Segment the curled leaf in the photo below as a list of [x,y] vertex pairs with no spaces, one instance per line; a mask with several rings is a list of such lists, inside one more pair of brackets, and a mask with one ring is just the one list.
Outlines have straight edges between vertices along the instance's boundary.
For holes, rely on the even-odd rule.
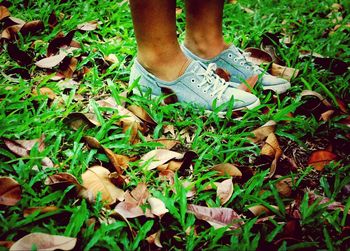
[[9,177],[0,177],[0,205],[12,206],[16,204],[20,199],[21,201],[21,195],[22,191],[21,190],[21,186],[13,179]]
[[178,153],[173,151],[162,149],[159,149],[151,151],[143,156],[142,155],[141,161],[141,165],[145,165],[148,161],[149,164],[147,168],[149,170],[155,169],[156,168],[161,165],[173,159],[182,159],[184,156],[184,154]]
[[24,209],[23,214],[24,217],[28,217],[27,216],[34,213],[38,211],[41,213],[53,212],[58,210],[59,208],[55,206],[47,206],[45,207],[36,207],[28,208]]
[[8,10],[5,6],[0,6],[0,21],[5,18],[10,16],[10,12]]
[[196,217],[198,219],[206,221],[215,228],[228,227],[235,229],[240,227],[242,223],[241,218],[233,209],[229,208],[211,208],[189,204],[188,207],[188,212],[193,213]]
[[274,133],[270,133],[265,142],[261,150],[261,155],[265,155],[270,157],[274,159],[273,160],[271,164],[269,177],[271,178],[274,174],[276,170],[277,166],[277,163],[283,152],[282,151],[279,145],[277,138]]
[[225,180],[217,185],[217,196],[220,200],[221,205],[225,204],[231,197],[233,193],[233,187],[232,178],[230,179]]
[[87,190],[83,191],[82,196],[85,197],[89,197],[89,193],[90,191],[95,199],[97,194],[101,192],[102,199],[109,204],[113,204],[117,201],[123,201],[125,194],[123,190],[117,187],[110,181],[109,177],[110,171],[105,168],[101,166],[94,166],[87,169],[82,175],[83,185]]
[[159,217],[163,215],[168,212],[168,210],[165,206],[164,202],[157,198],[153,197],[149,197],[148,200],[149,203],[151,207],[151,210],[152,214],[159,216]]
[[274,76],[280,77],[285,79],[289,81],[293,78],[297,76],[299,72],[299,70],[298,69],[282,66],[275,63],[273,63],[271,67],[271,74]]
[[90,22],[86,22],[82,24],[79,24],[77,27],[77,29],[78,29],[82,31],[91,31],[96,29],[98,24],[97,21],[88,21]]
[[23,36],[26,36],[30,34],[34,34],[43,31],[45,27],[44,28],[44,23],[40,20],[36,20],[25,23],[21,28],[20,31]]
[[268,135],[274,132],[275,132],[276,122],[272,120],[269,121],[260,127],[256,129],[252,132],[254,134],[254,138],[250,138],[251,141],[255,143],[260,142],[264,140],[268,137]]

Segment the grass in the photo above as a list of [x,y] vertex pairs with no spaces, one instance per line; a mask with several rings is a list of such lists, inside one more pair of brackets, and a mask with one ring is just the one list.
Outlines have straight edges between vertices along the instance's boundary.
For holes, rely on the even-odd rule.
[[[79,81],[79,85],[64,90],[34,65],[27,67],[33,76],[28,80],[4,74],[10,69],[21,67],[7,55],[5,44],[0,57],[1,84],[0,89],[0,137],[12,139],[33,139],[45,134],[45,149],[41,153],[36,146],[30,152],[29,157],[17,157],[1,142],[0,149],[0,176],[11,176],[22,186],[22,199],[13,207],[0,206],[0,241],[14,241],[31,232],[40,232],[79,238],[75,250],[141,250],[147,248],[156,249],[146,241],[146,237],[160,230],[163,250],[185,249],[190,250],[267,250],[345,250],[350,248],[348,233],[350,224],[349,175],[350,169],[348,127],[339,122],[345,115],[335,117],[329,121],[320,121],[314,116],[287,116],[305,104],[300,96],[301,90],[310,89],[318,92],[331,101],[338,97],[349,103],[349,72],[340,76],[316,69],[310,61],[297,61],[299,50],[310,50],[329,57],[334,57],[349,63],[349,29],[339,29],[331,35],[325,37],[324,32],[336,25],[327,17],[333,1],[256,1],[244,0],[225,5],[224,30],[226,40],[240,47],[258,47],[264,33],[285,31],[295,34],[291,46],[281,45],[277,51],[286,65],[300,70],[299,76],[292,80],[292,87],[288,95],[275,98],[270,93],[262,92],[258,87],[254,92],[263,103],[259,108],[245,113],[241,122],[228,118],[220,119],[214,113],[206,117],[201,110],[187,104],[159,105],[160,101],[132,95],[125,98],[121,95],[128,80],[131,59],[136,55],[136,45],[128,5],[103,1],[68,1],[64,3],[40,0],[31,2],[24,8],[22,1],[13,1],[9,9],[14,16],[27,20],[43,20],[46,25],[51,12],[63,13],[64,17],[52,31],[47,26],[41,34],[19,38],[18,44],[21,49],[42,57],[46,55],[47,44],[61,31],[66,34],[79,24],[93,20],[100,20],[98,30],[83,33],[77,32],[74,38],[83,46],[73,54],[82,56],[77,66],[78,71],[85,66],[91,70]],[[142,106],[157,123],[148,134],[155,139],[164,136],[171,137],[163,128],[172,124],[177,135],[185,129],[194,137],[192,141],[180,136],[182,151],[191,150],[199,155],[194,161],[193,172],[190,176],[181,174],[176,175],[174,187],[159,179],[157,171],[147,171],[136,161],[125,172],[131,181],[123,188],[131,190],[141,182],[145,182],[152,195],[163,200],[169,212],[160,219],[142,217],[130,219],[128,223],[113,216],[110,211],[104,208],[101,199],[91,203],[72,195],[72,186],[62,190],[54,190],[43,184],[46,177],[58,172],[68,172],[81,181],[81,176],[87,168],[97,163],[111,167],[106,155],[94,149],[86,148],[82,136],[93,136],[105,146],[117,153],[129,156],[141,156],[156,147],[155,143],[150,142],[139,132],[141,140],[138,144],[129,144],[130,131],[124,132],[121,127],[115,124],[120,118],[114,110],[111,118],[104,116],[109,109],[97,107],[95,100],[110,96],[118,102]],[[246,179],[235,181],[233,196],[223,205],[243,215],[245,224],[235,230],[224,228],[214,230],[207,222],[197,219],[186,210],[188,203],[220,208],[220,202],[214,190],[206,191],[204,187],[222,179],[209,170],[211,166],[226,162],[236,164],[245,175]],[[252,131],[270,120],[277,121],[276,133],[285,155],[295,159],[298,164],[298,170],[293,172],[283,171],[280,178],[267,179],[268,172],[259,156],[261,146],[248,141]],[[339,159],[327,165],[322,173],[308,167],[307,158],[313,150],[324,148],[331,143]],[[101,126],[87,129],[72,130],[64,121],[71,112],[87,112],[90,106],[96,114]],[[318,200],[311,203],[307,189],[343,204],[343,209],[330,210]],[[276,216],[262,223],[247,209],[254,205],[264,205]],[[291,196],[282,196],[276,189],[276,184],[279,180],[290,177],[294,180]],[[23,210],[27,208],[54,205],[60,210],[41,214],[35,213],[24,218]],[[47,86],[54,91],[58,98],[51,100],[45,95],[33,95],[32,90]],[[197,191],[194,197],[186,198],[187,189],[182,186],[182,180],[192,181]],[[180,41],[184,36],[184,13],[177,16]],[[118,62],[109,66],[104,65],[103,57],[112,53],[117,56]],[[41,159],[49,156],[56,168],[43,169]],[[287,207],[293,203],[300,204],[300,216],[296,217]],[[344,18],[340,23],[349,23],[349,14],[345,11]],[[251,8],[255,14],[246,13],[241,7]],[[346,1],[340,1],[346,11],[350,6]],[[184,7],[180,1],[177,6]],[[255,175],[249,175],[251,169]]]

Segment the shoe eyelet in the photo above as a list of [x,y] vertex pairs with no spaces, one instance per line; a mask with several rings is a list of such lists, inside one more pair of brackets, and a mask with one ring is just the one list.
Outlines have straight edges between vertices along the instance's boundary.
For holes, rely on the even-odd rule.
[[228,58],[233,58],[233,56],[230,52],[228,55]]
[[209,95],[212,97],[214,97],[214,95],[212,94]]
[[191,80],[192,83],[195,83],[195,79],[193,77]]
[[249,70],[252,68],[250,66],[246,66],[246,69]]
[[239,60],[236,58],[234,58],[233,61],[236,62]]
[[207,93],[207,91],[205,90],[203,90],[203,93]]
[[240,62],[240,65],[243,66],[244,66],[244,62]]

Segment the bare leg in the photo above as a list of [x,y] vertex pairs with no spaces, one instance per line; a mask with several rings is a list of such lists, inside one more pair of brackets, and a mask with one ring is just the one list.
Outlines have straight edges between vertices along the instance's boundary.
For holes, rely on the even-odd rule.
[[224,0],[186,0],[186,29],[185,46],[191,51],[198,56],[205,59],[213,58],[224,50],[228,48],[228,46],[224,41],[222,31],[222,22],[223,14]]
[[182,52],[177,40],[176,31],[176,17],[175,12],[176,4],[176,0],[130,0],[131,9],[134,27],[138,48],[138,59],[141,65],[160,79],[167,81],[172,81],[179,77],[185,70],[190,62]]

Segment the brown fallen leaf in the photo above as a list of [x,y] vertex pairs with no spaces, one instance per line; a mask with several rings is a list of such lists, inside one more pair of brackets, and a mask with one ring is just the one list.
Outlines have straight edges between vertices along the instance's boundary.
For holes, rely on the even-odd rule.
[[57,97],[54,91],[51,89],[47,87],[42,87],[39,89],[39,93],[37,89],[33,89],[32,93],[33,93],[34,96],[38,96],[40,93],[40,95],[44,95],[49,96],[47,97],[51,100],[53,100]]
[[314,91],[308,90],[304,90],[300,95],[302,96],[300,97],[311,96],[318,98],[326,107],[330,107],[331,109],[332,105],[326,98],[325,98],[320,94]]
[[4,6],[0,6],[0,21],[7,17],[9,17],[11,15],[7,8]]
[[102,147],[102,148],[107,156],[111,162],[113,166],[119,174],[122,174],[124,172],[123,170],[128,168],[130,160],[130,158],[124,155],[117,154],[115,153],[111,150],[105,147]]
[[67,54],[64,52],[60,52],[58,55],[52,56],[47,57],[36,62],[35,65],[41,68],[51,69],[52,68],[56,66],[61,63],[66,56]]
[[21,186],[13,179],[9,177],[0,177],[0,205],[11,206],[15,205],[20,199],[21,201],[21,195],[22,191],[21,190]]
[[89,136],[83,136],[83,139],[87,145],[91,148],[96,149],[100,149],[102,147],[100,143],[96,138]]
[[232,178],[225,180],[217,185],[217,196],[220,200],[221,205],[226,204],[224,203],[228,202],[231,197],[233,193],[233,185]]
[[36,20],[25,23],[22,27],[21,26],[20,33],[24,36],[26,36],[30,34],[35,34],[40,32],[44,30],[45,29],[44,24],[41,20]]
[[94,199],[98,195],[96,194],[101,193],[102,200],[107,202],[109,205],[114,203],[117,201],[124,201],[125,192],[121,189],[117,187],[110,181],[109,177],[110,171],[102,166],[94,166],[87,169],[82,175],[83,185],[86,189],[82,191],[81,195],[84,197],[90,198],[92,193]]
[[60,67],[61,71],[60,71],[64,76],[66,78],[72,78],[75,71],[77,67],[78,61],[75,57],[71,57],[73,58],[67,58],[66,57],[67,61],[65,60],[62,61],[62,65]]
[[164,202],[161,200],[157,198],[153,197],[149,197],[148,200],[149,205],[150,203],[151,209],[151,213],[155,215],[160,217],[166,213],[168,212],[168,210],[165,206]]
[[73,185],[77,188],[78,192],[79,191],[83,189],[83,187],[78,181],[75,176],[74,176],[71,174],[62,172],[62,173],[55,174],[48,177],[46,179],[44,183],[44,184],[52,187],[55,189],[66,189],[68,186]]
[[118,204],[114,210],[115,212],[127,219],[141,217],[139,216],[144,216],[145,214],[141,207],[131,203],[124,201],[119,203]]
[[116,55],[114,54],[110,54],[106,56],[105,55],[104,60],[112,64],[120,63],[119,62],[119,61]]
[[91,31],[97,29],[98,22],[94,20],[95,21],[91,21],[83,23],[78,25],[77,28],[78,29],[82,31]]
[[274,133],[270,133],[265,142],[261,150],[261,155],[265,155],[270,157],[274,159],[273,160],[271,164],[269,178],[271,178],[274,174],[276,170],[277,166],[277,163],[283,152],[282,151],[279,145],[277,138]]
[[142,156],[141,160],[140,165],[144,165],[147,163],[149,163],[147,167],[148,171],[154,169],[163,164],[173,159],[182,159],[184,156],[184,154],[178,153],[173,151],[162,149],[157,149],[149,152],[143,156]]
[[55,206],[47,206],[45,207],[36,207],[28,208],[24,209],[23,214],[24,217],[28,217],[27,216],[34,213],[38,211],[41,213],[53,212],[59,210],[59,208]]
[[257,48],[250,47],[245,49],[245,52],[249,53],[249,56],[246,57],[248,61],[257,65],[266,64],[268,64],[272,62],[273,60],[271,56],[266,52]]
[[127,107],[127,109],[137,116],[137,117],[146,122],[152,125],[156,125],[156,123],[150,116],[142,107],[135,105],[131,105]]
[[215,73],[227,82],[229,82],[231,77],[231,74],[226,70],[221,68],[217,68]]
[[82,113],[76,112],[74,113],[70,113],[64,120],[64,122],[68,124],[69,126],[75,130],[77,130],[82,126],[90,128],[97,126],[100,126],[100,124],[97,119],[96,115],[92,113]]
[[180,141],[172,139],[160,138],[159,139],[151,140],[152,142],[156,142],[162,144],[163,147],[159,147],[159,148],[163,148],[169,150],[170,150],[175,147],[175,146],[180,144]]
[[41,152],[44,150],[45,146],[44,141],[45,137],[43,134],[40,138],[31,140],[17,140],[3,139],[3,140],[5,144],[12,152],[21,157],[25,157],[29,156],[29,154],[32,148],[33,148],[37,143],[39,152]]
[[32,233],[23,237],[17,241],[11,246],[10,251],[15,251],[32,250],[33,246],[35,246],[37,250],[40,250],[53,251],[58,249],[63,250],[71,250],[75,247],[77,240],[78,239],[64,236],[53,235],[41,233]]
[[260,127],[256,129],[252,132],[254,134],[254,138],[249,138],[252,142],[256,143],[260,142],[264,140],[268,137],[268,135],[274,132],[275,132],[276,124],[276,122],[272,120],[269,121]]
[[237,89],[244,90],[242,91],[250,92],[250,94],[258,81],[258,75],[254,75],[252,76],[243,82],[239,85],[238,85]]
[[[248,207],[248,210],[255,216],[259,216],[263,214],[270,215],[271,215],[272,212],[266,207],[262,205],[254,205],[256,206],[252,206]],[[274,209],[279,210],[277,206],[271,205],[271,207],[276,208]]]
[[31,56],[26,52],[19,49],[16,44],[9,43],[7,46],[7,50],[9,54],[10,57],[14,60],[20,65],[22,66],[26,66],[32,63],[33,60]]
[[47,57],[54,55],[60,51],[60,48],[70,46],[71,43],[73,39],[75,32],[75,30],[72,30],[65,36],[62,34],[61,33],[50,42],[48,48],[47,53]]
[[187,209],[189,213],[193,213],[196,217],[198,219],[206,221],[212,226],[215,228],[228,227],[232,229],[236,229],[238,228],[243,224],[241,218],[233,209],[229,208],[211,208],[189,204]]
[[136,188],[131,191],[130,194],[132,197],[127,201],[129,202],[136,205],[143,205],[146,201],[149,196],[149,192],[145,183],[139,183],[136,187]]
[[271,70],[270,70],[271,75],[283,78],[289,81],[293,78],[297,77],[299,72],[299,70],[298,69],[282,66],[275,63],[272,63]]
[[160,240],[161,232],[160,230],[155,233],[147,237],[146,239],[149,244],[153,244],[158,247],[161,248],[163,247]]
[[335,113],[335,110],[329,110],[321,114],[321,118],[320,116],[319,120],[328,121],[330,120]]
[[58,20],[54,10],[53,10],[50,15],[48,21],[49,26],[52,30],[58,23]]
[[4,29],[1,33],[1,39],[4,39],[12,41],[16,39],[18,37],[18,33],[23,25],[16,24],[14,25],[8,26],[8,27]]
[[336,160],[337,159],[337,155],[329,151],[325,150],[317,150],[312,153],[308,161],[308,165],[312,166],[313,167],[318,171],[322,171],[326,165],[327,165],[332,161]]
[[211,169],[216,171],[218,172],[217,175],[220,176],[226,176],[228,175],[234,177],[242,177],[242,173],[235,165],[228,163],[221,163],[223,164],[219,164],[212,167]]
[[283,179],[278,181],[275,185],[276,188],[280,195],[284,197],[290,197],[292,194],[292,178],[285,178]]

